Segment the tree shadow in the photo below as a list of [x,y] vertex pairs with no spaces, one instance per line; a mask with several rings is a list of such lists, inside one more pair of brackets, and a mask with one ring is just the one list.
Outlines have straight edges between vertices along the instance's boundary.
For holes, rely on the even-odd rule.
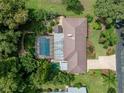
[[74,8],[68,8],[67,6],[67,9],[66,7],[67,11],[71,11],[75,13],[76,14],[82,14],[84,10],[84,6],[80,3],[81,4]]

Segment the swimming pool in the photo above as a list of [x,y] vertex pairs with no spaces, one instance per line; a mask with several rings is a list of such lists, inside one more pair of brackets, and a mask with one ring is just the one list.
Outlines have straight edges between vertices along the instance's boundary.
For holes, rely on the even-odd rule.
[[43,56],[50,56],[50,39],[46,37],[40,37],[39,40],[39,54]]

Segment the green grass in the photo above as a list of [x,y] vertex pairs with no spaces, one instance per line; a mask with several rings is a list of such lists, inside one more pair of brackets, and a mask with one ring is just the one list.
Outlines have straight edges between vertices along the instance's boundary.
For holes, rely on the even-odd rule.
[[42,9],[44,9],[50,11],[56,12],[62,15],[70,16],[83,17],[81,16],[88,14],[86,13],[93,15],[93,6],[96,0],[80,0],[83,5],[85,10],[84,11],[82,14],[75,14],[75,13],[71,11],[67,11],[65,7],[65,5],[64,5],[59,1],[61,0],[28,0],[26,4],[27,8]]
[[82,4],[84,7],[84,14],[89,14],[93,16],[94,16],[94,7],[96,0],[80,0]]
[[[89,71],[89,72],[83,75],[75,75],[75,79],[72,83],[71,81],[71,85],[74,85],[76,83],[80,83],[78,82],[82,83],[82,85],[86,86],[88,90],[88,93],[107,93],[107,87],[103,81],[104,81],[102,77],[102,75],[101,75],[99,70],[95,71],[96,72],[94,75],[93,71]],[[65,88],[67,85],[58,84],[56,85],[49,82],[49,83],[46,84],[41,87],[48,89],[46,88],[50,88],[55,89],[56,88],[61,89],[65,89]]]
[[106,85],[105,87],[104,84],[104,83],[101,75],[96,75],[98,76],[92,75],[91,76],[88,72],[86,75],[80,75],[76,76],[76,80],[73,82],[77,82],[82,81],[82,85],[84,82],[84,85],[86,85],[88,89],[88,93],[106,93],[107,89]]
[[96,56],[97,59],[99,57],[97,56],[102,56],[106,55],[106,49],[103,48],[103,45],[102,45],[98,43],[100,34],[100,31],[96,30],[98,31],[92,30],[90,34],[89,39],[93,44],[95,48]]

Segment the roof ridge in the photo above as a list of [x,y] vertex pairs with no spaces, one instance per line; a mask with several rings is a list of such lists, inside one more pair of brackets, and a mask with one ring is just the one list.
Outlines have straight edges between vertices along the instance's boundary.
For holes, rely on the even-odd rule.
[[67,22],[66,18],[64,18],[64,20],[68,26],[69,25],[71,28],[75,28]]
[[[71,25],[69,26],[75,29],[81,25],[83,24],[83,20],[84,18],[64,18],[64,19],[68,25]],[[70,20],[70,19],[74,20],[76,19],[80,20],[78,19],[82,20],[82,22],[80,21],[80,24],[75,27],[71,24],[69,23],[68,19]]]

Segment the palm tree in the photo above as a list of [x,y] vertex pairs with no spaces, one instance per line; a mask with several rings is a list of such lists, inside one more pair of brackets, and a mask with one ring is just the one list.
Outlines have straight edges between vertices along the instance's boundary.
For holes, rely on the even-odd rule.
[[106,76],[104,73],[103,77],[104,83],[107,87],[108,85],[108,88],[112,87],[116,87],[116,80],[117,82],[116,77],[115,73],[114,73],[111,71],[110,70]]

